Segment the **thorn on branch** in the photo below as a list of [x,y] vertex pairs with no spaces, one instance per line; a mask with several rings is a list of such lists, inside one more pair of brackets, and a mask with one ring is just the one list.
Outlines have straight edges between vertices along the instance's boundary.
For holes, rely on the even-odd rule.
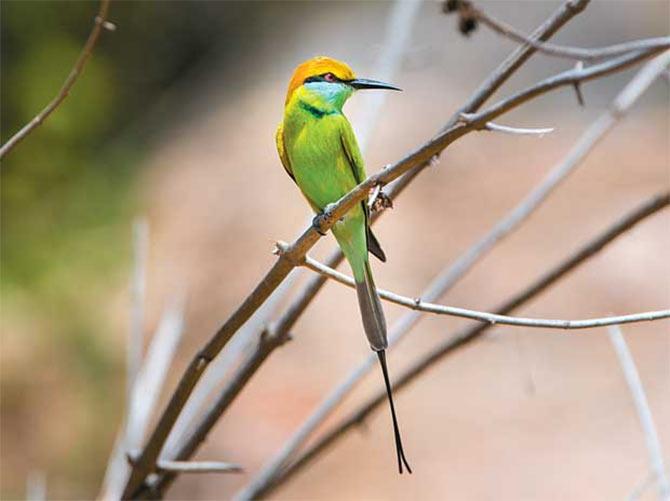
[[272,253],[277,256],[286,258],[289,262],[295,266],[303,266],[305,259],[304,255],[296,257],[291,251],[293,246],[283,241],[277,241],[273,250]]
[[135,465],[137,462],[140,456],[139,451],[135,450],[131,450],[131,451],[126,452],[125,456],[128,463],[131,467]]
[[289,244],[287,242],[281,241],[277,241],[276,243],[275,241],[275,246],[272,251],[273,256],[274,255],[279,256],[283,255],[288,252],[289,248]]
[[[585,105],[584,97],[581,90],[581,86],[579,81],[575,81],[573,85],[579,105],[583,108]],[[575,71],[579,71],[583,70],[584,65],[582,61],[578,61],[575,66]]]

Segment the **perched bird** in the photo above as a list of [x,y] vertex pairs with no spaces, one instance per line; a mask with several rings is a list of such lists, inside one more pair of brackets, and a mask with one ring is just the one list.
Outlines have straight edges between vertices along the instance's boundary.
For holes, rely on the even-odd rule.
[[[290,81],[285,103],[284,117],[276,132],[276,144],[282,164],[318,216],[329,204],[334,203],[366,178],[365,166],[352,127],[342,111],[343,105],[357,89],[382,89],[401,90],[383,82],[358,78],[347,64],[328,57],[321,56],[307,60],[296,68]],[[393,401],[385,354],[388,345],[385,318],[376,289],[368,257],[369,252],[384,262],[386,257],[370,228],[368,208],[364,200],[332,226],[332,231],[353,272],[364,329],[371,347],[378,355],[383,374],[392,417],[399,472],[403,473],[403,464],[411,474],[411,469],[405,457]]]

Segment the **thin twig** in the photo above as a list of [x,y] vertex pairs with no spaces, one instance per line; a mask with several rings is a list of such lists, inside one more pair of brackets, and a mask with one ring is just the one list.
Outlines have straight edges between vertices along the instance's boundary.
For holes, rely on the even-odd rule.
[[127,390],[127,409],[131,407],[133,388],[142,363],[144,340],[144,313],[146,290],[146,275],[149,235],[148,221],[144,218],[138,218],[133,225],[133,266],[131,278],[131,285],[130,326],[128,333],[127,356],[127,376],[126,380]]
[[626,501],[637,501],[648,488],[656,484],[656,475],[651,471],[642,481],[635,486],[631,493],[627,496]]
[[492,30],[518,43],[530,45],[540,52],[553,56],[584,61],[596,61],[651,48],[665,49],[670,47],[670,37],[658,37],[631,41],[600,48],[584,48],[563,46],[534,40],[510,25],[494,18],[468,1],[461,1],[460,15],[473,18],[488,26]]
[[240,358],[256,345],[261,334],[280,304],[282,304],[300,276],[298,272],[303,270],[295,269],[274,292],[266,302],[259,308],[230,341],[223,352],[214,360],[188,400],[173,428],[166,442],[160,458],[169,460],[179,457],[179,451],[189,432],[195,420],[203,414],[203,407],[216,395],[220,394],[220,387],[225,378],[238,364]]
[[190,461],[176,461],[160,460],[157,464],[157,471],[162,472],[193,473],[241,473],[245,470],[239,465],[234,463],[207,461],[192,462]]
[[[483,129],[491,131],[499,132],[517,135],[534,135],[543,136],[554,131],[554,128],[522,128],[512,127],[494,123],[495,122],[485,122]],[[466,122],[471,120],[471,115],[466,113],[462,113],[461,116]]]
[[130,405],[124,426],[120,432],[109,460],[100,498],[109,500],[121,498],[123,487],[130,475],[129,465],[125,459],[127,453],[140,447],[151,418],[151,414],[157,404],[159,395],[183,332],[183,315],[184,309],[183,298],[180,297],[167,307],[162,316],[158,327],[152,338],[143,364],[134,383]]
[[613,326],[608,329],[609,336],[619,361],[635,407],[643,433],[649,457],[650,468],[654,475],[658,491],[658,501],[668,501],[670,497],[670,484],[666,475],[663,457],[663,453],[651,410],[635,363],[621,330],[618,326]]
[[[617,316],[578,320],[541,319],[517,317],[513,317],[426,302],[418,298],[412,298],[404,296],[385,290],[377,289],[380,298],[410,309],[427,313],[465,318],[492,324],[529,327],[534,328],[547,328],[573,330],[578,329],[584,329],[629,323],[652,321],[666,318],[670,318],[670,309],[657,311],[653,311]],[[351,288],[355,288],[355,282],[353,278],[306,256],[304,266],[313,271],[321,274]]]
[[[498,241],[514,229],[534,211],[558,185],[581,161],[627,111],[633,103],[654,80],[649,77],[656,72],[656,76],[662,71],[664,59],[670,52],[664,54],[645,66],[621,92],[613,102],[612,109],[606,113],[589,127],[564,160],[514,209],[494,227],[491,231],[460,258],[437,277],[422,296],[428,301],[436,300],[454,285],[484,254],[492,249]],[[273,483],[273,479],[286,464],[290,457],[335,407],[375,364],[374,357],[369,357],[358,367],[334,390],[299,428],[280,451],[240,494],[241,500],[257,497],[264,492],[267,487]],[[404,315],[390,330],[389,345],[394,346],[418,321],[421,314],[415,311]]]
[[[618,220],[611,226],[581,247],[574,253],[544,274],[528,286],[493,310],[498,314],[505,315],[517,309],[541,293],[587,260],[595,255],[617,238],[648,217],[670,205],[670,192],[664,192],[650,198]],[[378,393],[357,408],[338,424],[319,438],[296,459],[282,470],[264,489],[255,492],[255,497],[266,496],[278,486],[285,482],[308,464],[327,448],[361,423],[385,401],[385,392]],[[443,342],[411,365],[397,380],[393,386],[395,393],[400,391],[429,368],[450,354],[478,339],[491,328],[492,324],[477,324],[460,330],[449,339]]]
[[[534,88],[528,95],[516,96],[513,103],[505,103],[505,107],[480,116],[471,124],[459,124],[444,132],[394,165],[368,178],[341,199],[325,208],[323,214],[316,218],[314,225],[304,232],[276,262],[252,292],[189,364],[135,467],[124,492],[124,498],[139,494],[144,480],[151,470],[173,425],[190,394],[210,362],[220,351],[230,338],[269,296],[286,277],[305,254],[327,230],[356,204],[365,198],[374,186],[391,182],[410,170],[423,165],[460,137],[480,127],[488,121],[532,98],[561,86],[571,84],[575,81],[589,80],[619,71],[650,57],[659,50],[654,49],[603,63],[578,73],[567,72],[542,83],[539,88]],[[284,340],[274,340],[271,344],[280,345]],[[248,380],[251,375],[245,375],[243,379]]]
[[[184,443],[184,438],[193,421],[199,414],[204,404],[243,353],[247,353],[257,346],[259,337],[268,324],[278,305],[292,289],[292,285],[300,275],[301,269],[295,269],[259,310],[245,324],[231,340],[226,349],[214,361],[189,399],[166,442],[161,457],[177,457],[180,446]],[[383,81],[392,81],[399,69],[421,4],[420,0],[396,0],[389,13],[383,47],[371,73],[377,78]],[[381,109],[389,93],[371,93],[364,96],[360,107],[362,111],[357,121],[362,124],[356,131],[360,149],[364,153],[377,124]]]
[[46,473],[42,470],[31,470],[28,474],[26,481],[26,501],[46,501],[47,497],[47,480]]
[[512,127],[498,124],[491,122],[487,122],[485,125],[486,130],[505,133],[515,135],[535,135],[540,137],[540,138],[549,133],[553,132],[556,129],[552,128],[524,128]]
[[[182,379],[178,389],[163,415],[145,450],[144,464],[140,463],[141,471],[137,471],[135,479],[129,482],[126,491],[133,492],[151,470],[151,464],[160,452],[162,441],[169,430],[181,406],[198,379],[207,362],[197,357],[192,362]],[[516,48],[491,74],[476,90],[464,106],[457,110],[443,129],[443,132],[453,127],[458,123],[461,113],[470,113],[475,111],[513,75],[518,69],[535,51],[534,47],[527,46]],[[205,416],[188,442],[182,447],[183,457],[189,457],[195,450],[207,434],[209,429],[216,420],[211,418],[221,415],[226,406],[240,390],[240,382],[247,382],[251,375],[267,356],[266,349],[263,345],[256,351],[255,355],[246,360],[230,384],[225,388],[219,401],[215,403]],[[543,23],[537,28],[532,37],[539,40],[546,40],[586,7],[590,0],[567,0]],[[310,280],[286,313],[275,326],[278,336],[286,336],[290,328],[300,316],[325,282],[325,278],[318,276]],[[409,171],[394,183],[389,192],[389,196],[394,197],[401,193],[420,171],[434,163],[437,153],[424,160],[419,160],[414,171]],[[225,332],[226,327],[234,329],[239,315],[243,323],[247,304],[244,304],[219,332]],[[342,260],[341,252],[335,251],[329,258],[327,262],[334,267]],[[173,478],[163,476],[158,483],[164,488],[168,487]]]
[[47,119],[51,113],[57,109],[66,98],[82,72],[92,53],[95,47],[103,28],[113,32],[115,26],[107,21],[110,0],[100,0],[99,9],[94,21],[93,27],[73,67],[57,95],[44,109],[0,147],[0,160],[14,148],[14,147]]
[[[482,127],[486,122],[527,101],[559,87],[572,84],[576,81],[587,81],[623,70],[655,54],[658,49],[626,56],[580,71],[568,71],[546,80],[506,100],[500,105],[494,105],[489,111],[477,114],[471,123],[457,124],[392,166],[371,176],[335,203],[326,207],[323,214],[316,218],[314,226],[305,231],[279,258],[271,269],[241,305],[190,363],[150,439],[135,467],[123,497],[130,497],[139,492],[144,479],[150,473],[171,428],[185,402],[210,362],[220,351],[230,338],[276,288],[293,268],[298,265],[306,253],[327,230],[356,204],[368,196],[369,191],[376,185],[389,183],[411,169],[422,166],[456,140],[469,132]],[[247,370],[255,371],[274,348],[259,350],[257,355],[245,363],[237,376],[245,384],[253,375],[242,371]],[[270,340],[266,345],[273,347],[282,345],[286,338]],[[202,424],[211,428],[212,423],[207,418]],[[282,337],[288,335],[287,331],[277,330]],[[239,390],[235,380],[234,390],[235,396]]]

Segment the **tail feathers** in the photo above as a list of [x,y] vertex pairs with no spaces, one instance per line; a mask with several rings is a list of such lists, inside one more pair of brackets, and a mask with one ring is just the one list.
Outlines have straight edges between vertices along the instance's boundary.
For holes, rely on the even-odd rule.
[[403,464],[409,474],[413,474],[411,468],[406,458],[404,453],[400,431],[396,415],[392,394],[392,390],[388,374],[385,353],[384,349],[377,352],[382,370],[386,388],[388,400],[390,405],[391,412],[394,430],[394,435],[399,473],[403,474]]
[[385,320],[383,312],[373,279],[369,263],[366,258],[363,280],[355,283],[365,332],[371,347],[377,354],[381,365],[393,422],[394,436],[399,472],[403,474],[403,465],[411,475],[412,471],[404,454],[399,426],[396,415],[386,361],[385,350],[388,345]]
[[386,325],[383,310],[376,289],[369,263],[366,258],[365,266],[364,279],[362,282],[356,282],[356,289],[365,332],[371,347],[374,351],[385,350],[388,345],[386,333]]
[[379,242],[375,236],[372,232],[370,226],[367,226],[367,234],[366,232],[368,252],[375,256],[381,261],[386,263],[386,256]]

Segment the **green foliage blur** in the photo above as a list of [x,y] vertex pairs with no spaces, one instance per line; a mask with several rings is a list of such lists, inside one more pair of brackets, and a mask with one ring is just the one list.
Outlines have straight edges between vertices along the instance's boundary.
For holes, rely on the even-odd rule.
[[[1,173],[1,254],[3,322],[2,404],[3,480],[0,498],[22,497],[27,471],[40,467],[67,480],[54,490],[90,498],[96,492],[123,408],[123,344],[109,345],[110,338],[124,339],[123,333],[112,333],[105,316],[110,314],[109,293],[128,279],[131,219],[142,210],[133,186],[154,131],[142,130],[142,120],[152,99],[178,80],[205,55],[217,32],[213,17],[203,14],[207,3],[177,2],[111,2],[110,19],[119,26],[115,32],[103,32],[95,51],[68,98],[56,112],[4,158]],[[73,65],[92,26],[99,3],[92,1],[31,1],[11,0],[0,3],[2,47],[1,60],[1,113],[0,136],[2,144],[34,116],[56,95]],[[48,423],[48,412],[54,398],[73,406],[71,423]],[[11,453],[14,446],[23,448],[24,456],[18,459]],[[21,440],[14,436],[18,430],[26,431]],[[45,396],[35,402],[35,393]]]

